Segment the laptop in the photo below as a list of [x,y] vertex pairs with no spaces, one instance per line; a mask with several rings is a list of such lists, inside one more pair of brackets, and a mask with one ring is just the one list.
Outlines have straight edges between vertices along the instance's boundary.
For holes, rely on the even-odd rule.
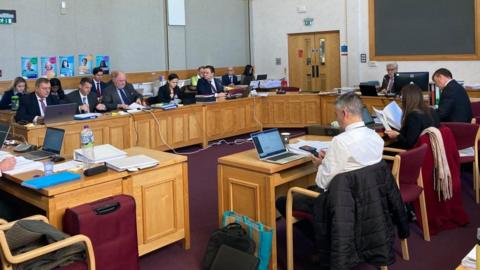
[[374,120],[371,115],[367,108],[365,107],[363,107],[362,110],[362,119],[365,124],[365,126],[373,128],[375,124]]
[[251,137],[260,160],[279,164],[283,164],[306,157],[303,155],[301,155],[290,152],[288,150],[284,145],[278,129],[272,129],[268,130],[254,133],[251,134]]
[[376,86],[372,84],[360,84],[359,87],[360,87],[360,91],[362,96],[378,96]]
[[41,150],[37,150],[26,153],[22,156],[33,161],[49,158],[53,156],[59,155],[61,150],[64,138],[65,130],[61,129],[48,127],[45,136],[43,145]]
[[3,146],[3,145],[5,142],[10,131],[10,125],[2,123],[0,123],[0,150]]
[[55,123],[60,122],[70,121],[74,120],[74,116],[76,113],[78,106],[76,103],[69,103],[67,104],[51,105],[46,107],[45,113],[44,116],[44,123],[47,124]]
[[267,74],[259,74],[258,76],[257,74],[257,79],[255,80],[266,80],[267,78]]

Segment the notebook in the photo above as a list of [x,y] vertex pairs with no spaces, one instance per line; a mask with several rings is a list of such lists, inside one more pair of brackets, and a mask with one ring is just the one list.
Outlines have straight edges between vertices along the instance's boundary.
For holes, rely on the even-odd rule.
[[145,155],[137,155],[133,156],[111,160],[106,162],[107,166],[117,171],[123,171],[133,169],[142,169],[155,166],[159,163],[158,160],[156,160],[152,158]]
[[68,172],[61,172],[46,176],[34,178],[29,180],[23,181],[21,185],[27,187],[35,189],[40,189],[67,182],[77,180],[81,178],[80,174],[70,172],[66,171]]

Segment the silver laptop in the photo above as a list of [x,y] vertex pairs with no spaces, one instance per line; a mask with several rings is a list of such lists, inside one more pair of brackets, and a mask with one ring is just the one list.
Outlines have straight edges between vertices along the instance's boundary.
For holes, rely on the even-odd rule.
[[39,160],[48,158],[59,155],[62,147],[64,138],[65,130],[61,129],[54,128],[48,127],[45,136],[43,145],[41,150],[37,150],[25,153],[22,156],[28,159],[33,160]]
[[47,124],[55,123],[60,122],[70,121],[74,120],[74,116],[76,113],[78,106],[76,103],[69,103],[67,104],[51,105],[46,107],[45,113],[44,116],[44,123]]
[[251,137],[260,160],[279,164],[283,164],[306,157],[303,155],[301,155],[290,152],[288,150],[284,145],[278,129],[272,129],[264,131],[253,133],[252,132]]

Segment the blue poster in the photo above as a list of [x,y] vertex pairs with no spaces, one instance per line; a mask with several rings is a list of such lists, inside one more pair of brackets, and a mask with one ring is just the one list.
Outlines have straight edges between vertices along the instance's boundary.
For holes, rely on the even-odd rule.
[[29,79],[34,79],[38,77],[38,58],[36,57],[21,57],[21,63],[22,77]]
[[110,66],[109,56],[101,55],[97,55],[96,58],[96,67],[100,67],[102,70],[104,75],[105,74],[109,74]]
[[52,78],[56,77],[57,73],[57,60],[56,56],[51,56],[49,57],[41,57],[41,76],[47,78]]
[[88,54],[89,55],[84,54],[80,54],[79,56],[78,54],[79,64],[78,73],[79,75],[83,75],[92,74],[93,56],[94,55]]
[[59,57],[60,69],[60,77],[70,77],[74,76],[74,56],[61,56]]

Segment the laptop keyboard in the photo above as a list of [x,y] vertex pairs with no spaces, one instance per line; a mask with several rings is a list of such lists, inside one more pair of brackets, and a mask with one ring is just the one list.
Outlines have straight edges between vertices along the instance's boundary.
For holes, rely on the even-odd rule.
[[293,156],[297,155],[296,154],[288,152],[274,157],[268,158],[268,160],[277,161],[282,159],[285,158]]
[[37,157],[41,157],[48,156],[52,155],[52,153],[41,150],[36,150],[38,151],[34,151],[27,153],[27,156]]

